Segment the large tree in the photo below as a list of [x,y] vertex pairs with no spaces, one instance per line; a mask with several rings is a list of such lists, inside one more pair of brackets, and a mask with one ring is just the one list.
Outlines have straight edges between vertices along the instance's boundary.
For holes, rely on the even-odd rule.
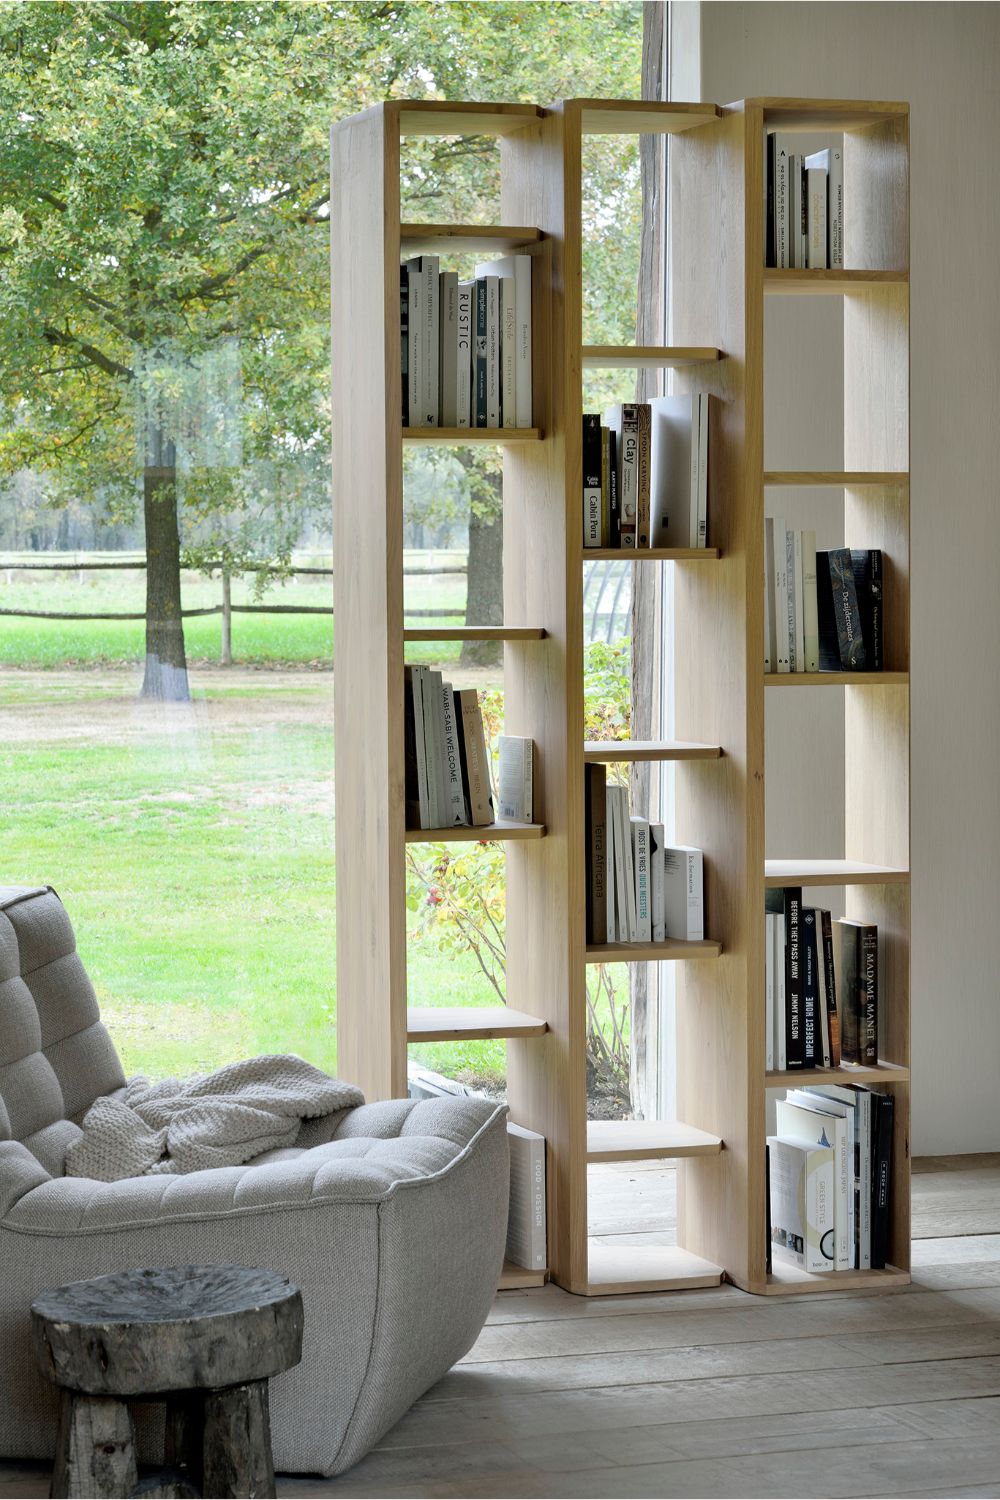
[[[277,506],[308,493],[326,440],[327,331],[327,134],[330,120],[384,97],[536,98],[636,91],[640,8],[633,4],[457,4],[205,3],[201,0],[14,4],[0,7],[0,403],[11,419],[0,439],[0,470],[42,469],[64,493],[117,495],[126,508],[140,488],[148,556],[145,695],[188,696],[180,593],[181,503],[215,545],[214,517],[242,517],[263,488]],[[468,219],[488,212],[497,179],[488,143],[416,142],[403,167],[409,202]],[[192,402],[225,346],[238,352],[238,437],[224,436],[225,462],[207,460],[202,410]],[[227,527],[237,565],[256,535],[246,524]],[[497,520],[480,509],[476,524]]]

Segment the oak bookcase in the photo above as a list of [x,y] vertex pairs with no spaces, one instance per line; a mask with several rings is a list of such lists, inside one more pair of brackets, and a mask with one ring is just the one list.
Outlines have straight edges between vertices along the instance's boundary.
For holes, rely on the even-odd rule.
[[[332,134],[332,312],[337,851],[338,1067],[373,1099],[405,1095],[408,1041],[506,1036],[511,1117],[547,1137],[549,1273],[563,1288],[586,1294],[715,1285],[723,1278],[759,1294],[890,1285],[909,1280],[908,109],[895,103],[756,99],[729,106],[584,99],[551,106],[391,101],[335,125]],[[873,1081],[896,1094],[889,1270],[818,1275],[765,1270],[766,1091],[807,1078],[764,1071],[764,888],[785,883],[844,887],[847,913],[877,921],[881,935],[883,1064],[840,1070],[840,1080]],[[710,458],[709,549],[639,552],[632,565],[670,559],[675,567],[676,742],[583,744],[582,372],[584,368],[669,368],[675,389],[705,389],[717,397]],[[533,257],[533,429],[402,431],[398,264],[408,253],[521,249]],[[417,833],[404,828],[403,642],[488,636],[505,640],[505,727],[535,740],[537,825]],[[885,673],[763,676],[763,526],[765,485],[824,486],[843,492],[845,545],[881,548],[885,557]],[[584,765],[590,761],[670,760],[676,764],[676,836],[705,850],[706,942],[588,947],[585,935]],[[583,346],[580,147],[586,133],[671,133],[669,196],[674,347]],[[483,629],[404,629],[402,442],[501,443],[504,449],[504,626]],[[507,992],[515,1008],[455,1009],[407,1011],[404,883],[408,839],[503,838],[507,844]],[[679,1123],[586,1121],[585,965],[615,960],[676,962]],[[763,299],[788,294],[844,298],[844,472],[763,472]],[[835,692],[843,698],[847,752],[844,860],[764,861],[764,709],[769,688]],[[844,132],[847,268],[836,272],[764,269],[764,132],[771,127]],[[485,134],[500,137],[502,226],[403,224],[400,219],[400,139],[407,134]],[[678,1246],[634,1249],[587,1245],[587,1162],[678,1159]]]

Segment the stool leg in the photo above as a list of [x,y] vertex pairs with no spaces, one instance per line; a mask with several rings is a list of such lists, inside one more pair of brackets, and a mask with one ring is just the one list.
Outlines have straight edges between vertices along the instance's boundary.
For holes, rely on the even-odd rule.
[[50,1492],[51,1497],[69,1497],[73,1500],[86,1500],[90,1497],[107,1497],[112,1500],[130,1496],[138,1481],[132,1418],[126,1403],[113,1398],[95,1397],[63,1389],[62,1394],[55,1463]]
[[267,1379],[205,1392],[205,1410],[203,1472],[203,1493],[212,1497],[242,1497],[248,1500],[272,1500],[276,1493],[271,1446]]
[[165,1462],[168,1469],[177,1472],[197,1493],[202,1491],[202,1459],[204,1440],[204,1396],[200,1391],[171,1394],[167,1399],[165,1425]]

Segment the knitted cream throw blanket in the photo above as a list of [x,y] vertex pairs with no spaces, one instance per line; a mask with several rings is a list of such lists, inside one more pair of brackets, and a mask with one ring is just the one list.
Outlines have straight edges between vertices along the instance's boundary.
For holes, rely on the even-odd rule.
[[96,1099],[82,1122],[82,1137],[67,1150],[65,1174],[108,1182],[153,1173],[183,1174],[207,1168],[240,1165],[268,1150],[294,1145],[304,1118],[316,1117],[364,1104],[359,1089],[330,1077],[297,1056],[274,1055],[233,1063],[211,1074],[153,1084],[143,1077],[133,1077],[121,1091]]

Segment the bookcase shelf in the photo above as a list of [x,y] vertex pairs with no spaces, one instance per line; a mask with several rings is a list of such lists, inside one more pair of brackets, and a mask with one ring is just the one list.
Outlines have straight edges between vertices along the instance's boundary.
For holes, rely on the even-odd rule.
[[810,1273],[792,1265],[775,1261],[772,1272],[762,1284],[748,1285],[745,1289],[762,1295],[784,1295],[804,1293],[857,1291],[871,1289],[889,1289],[910,1283],[910,1271],[891,1266],[878,1270],[851,1270],[828,1273]]
[[588,1163],[678,1159],[698,1155],[718,1155],[722,1148],[721,1138],[680,1122],[662,1122],[642,1120],[608,1121],[590,1120],[587,1125],[587,1159]]
[[543,838],[546,832],[545,825],[516,823],[499,820],[492,824],[483,826],[457,825],[435,829],[409,828],[405,829],[405,839],[407,843],[500,841],[505,840],[533,840]]
[[677,741],[645,742],[623,740],[603,742],[591,741],[584,744],[583,758],[585,764],[602,763],[606,764],[623,762],[627,763],[684,760],[705,760],[718,759],[722,754],[721,747],[693,742]]
[[[717,1285],[723,1278],[762,1295],[899,1286],[909,1278],[909,673],[762,674],[764,485],[831,486],[843,491],[844,533],[852,547],[880,548],[886,561],[886,659],[895,669],[909,666],[908,114],[905,104],[797,99],[748,100],[737,106],[576,99],[550,105],[392,101],[337,124],[332,131],[332,396],[336,669],[338,1067],[374,1100],[405,1095],[411,1043],[504,1036],[511,1118],[546,1137],[549,1275],[559,1285],[583,1296]],[[808,1276],[766,1268],[765,1152],[768,1090],[833,1081],[869,1082],[895,1095],[888,1271]],[[401,429],[398,265],[407,251],[523,251],[532,257],[532,429]],[[708,392],[725,418],[713,424],[709,503],[711,549],[583,549],[581,518],[583,370],[667,369],[672,392]],[[409,642],[496,639],[505,642],[505,725],[536,743],[545,824],[406,830],[403,653]],[[881,1049],[895,1061],[868,1069],[765,1071],[764,889],[783,881],[843,886],[847,916],[876,923],[885,947]],[[586,944],[585,769],[591,763],[672,761],[674,838],[705,850],[705,943]],[[403,585],[403,443],[493,444],[503,448],[504,619],[545,622],[543,627],[406,626]],[[583,330],[582,152],[586,134],[672,133],[667,186],[672,346],[585,345]],[[406,854],[409,843],[506,840],[506,984],[523,1008],[414,1011],[407,1004]],[[584,729],[584,562],[675,562],[672,682],[676,721],[696,741],[587,744]],[[586,1120],[588,965],[675,962],[677,1111],[683,1126]],[[764,307],[769,295],[843,296],[844,428],[842,471],[764,471]],[[765,862],[765,690],[809,686],[859,689],[840,694],[846,743],[844,860]],[[845,179],[851,181],[843,272],[764,270],[764,124],[843,132]],[[486,134],[499,138],[501,190],[496,225],[400,224],[399,151],[402,136]],[[587,1234],[587,1162],[678,1159],[677,1247],[594,1241]]]
[[400,232],[401,246],[406,255],[491,253],[496,254],[522,249],[539,241],[541,237],[539,229],[526,226],[491,226],[483,225],[403,223]]
[[909,870],[841,859],[829,860],[766,860],[764,885],[771,888],[787,886],[817,886],[909,884]]
[[540,1037],[547,1031],[547,1024],[542,1018],[531,1016],[507,1006],[489,1007],[434,1007],[407,1008],[407,1041],[414,1042],[480,1040],[515,1037]]
[[402,430],[402,441],[412,443],[416,442],[446,446],[461,446],[477,443],[487,443],[495,445],[530,443],[541,441],[544,433],[538,427],[524,428],[483,428],[407,427]]
[[767,688],[782,687],[828,687],[833,688],[845,686],[866,687],[896,687],[908,685],[909,673],[900,671],[853,671],[849,672],[835,672],[764,674],[764,683]]
[[714,940],[692,940],[668,939],[662,942],[588,944],[586,948],[586,962],[590,964],[620,962],[649,962],[695,960],[720,957],[722,945]]
[[582,358],[584,369],[652,369],[675,368],[717,361],[721,356],[721,351],[715,348],[678,348],[663,346],[605,346],[584,346]]

